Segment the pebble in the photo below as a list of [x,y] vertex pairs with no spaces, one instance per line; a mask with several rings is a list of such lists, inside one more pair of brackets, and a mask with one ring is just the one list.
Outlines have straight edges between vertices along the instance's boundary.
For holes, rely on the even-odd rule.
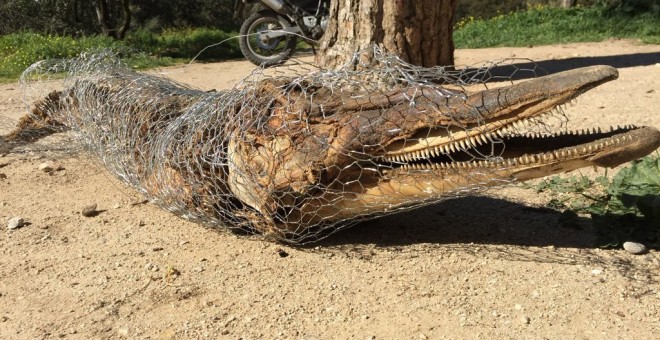
[[623,248],[628,252],[631,254],[637,255],[645,253],[647,249],[643,244],[635,242],[631,242],[629,241],[623,243]]
[[123,336],[124,337],[128,336],[129,331],[128,327],[125,326],[123,327],[118,328],[117,332],[119,336]]
[[41,163],[38,167],[38,169],[44,172],[49,173],[54,171],[59,170],[59,167],[57,166],[52,162],[43,162],[45,163]]
[[8,220],[7,228],[10,230],[16,229],[24,226],[25,224],[25,222],[23,218],[21,217],[13,217]]
[[6,174],[4,173],[0,173],[0,179],[6,179],[8,178]]
[[81,212],[82,216],[88,217],[92,217],[97,215],[98,213],[96,209],[97,209],[97,204],[95,203],[86,206],[82,208]]
[[524,324],[530,324],[531,320],[528,316],[522,316],[521,318],[521,322]]

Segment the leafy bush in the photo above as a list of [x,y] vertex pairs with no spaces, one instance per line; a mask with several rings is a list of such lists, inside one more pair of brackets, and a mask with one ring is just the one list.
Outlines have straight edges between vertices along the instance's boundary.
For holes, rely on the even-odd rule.
[[640,161],[632,162],[630,166],[622,169],[612,178],[601,176],[592,180],[586,176],[564,177],[556,176],[540,182],[535,188],[538,192],[550,192],[554,197],[548,204],[550,208],[565,210],[560,221],[566,227],[576,227],[578,214],[590,214],[592,218],[592,224],[598,236],[598,245],[605,247],[616,247],[629,240],[633,240],[645,243],[660,250],[660,156],[647,156]]

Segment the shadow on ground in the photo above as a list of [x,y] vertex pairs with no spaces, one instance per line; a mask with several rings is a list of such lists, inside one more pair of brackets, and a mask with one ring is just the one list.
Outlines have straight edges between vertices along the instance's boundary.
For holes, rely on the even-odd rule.
[[660,62],[660,52],[650,52],[648,53],[638,53],[622,55],[586,57],[579,57],[557,60],[551,60],[535,61],[516,63],[509,65],[500,65],[490,69],[483,79],[489,79],[489,81],[498,81],[503,79],[510,80],[516,80],[525,79],[535,76],[539,76],[556,73],[573,69],[597,65],[608,65],[617,68],[623,68],[654,65]]
[[[616,250],[599,250],[595,243],[596,237],[589,218],[581,218],[577,229],[562,227],[559,222],[560,212],[550,209],[533,207],[497,198],[469,196],[450,200],[423,208],[363,222],[305,247],[327,253],[337,253],[366,260],[374,256],[409,256],[413,257],[456,253],[466,256],[514,261],[598,267],[617,271],[623,276],[638,282],[660,283],[660,274],[648,270],[641,258]],[[647,254],[645,259],[655,258],[658,254]]]
[[363,222],[318,242],[314,245],[332,246],[350,244],[374,244],[378,246],[404,246],[422,243],[445,244],[486,244],[495,245],[499,244],[544,247],[548,246],[578,248],[594,248],[595,235],[589,229],[590,219],[583,219],[584,229],[570,229],[561,227],[559,222],[560,212],[551,209],[531,207],[502,199],[476,196],[468,196],[410,211]]

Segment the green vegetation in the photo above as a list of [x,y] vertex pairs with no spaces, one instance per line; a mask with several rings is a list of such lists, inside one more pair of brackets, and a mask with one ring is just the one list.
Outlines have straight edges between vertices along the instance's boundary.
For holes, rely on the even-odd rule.
[[620,170],[612,179],[606,175],[591,179],[585,176],[562,177],[556,176],[542,181],[533,187],[539,192],[548,192],[554,197],[547,205],[553,209],[564,210],[560,222],[564,227],[573,228],[580,228],[578,214],[590,214],[592,219],[592,225],[598,237],[597,244],[602,247],[617,247],[626,241],[632,240],[644,243],[649,246],[660,249],[660,155],[646,157]]
[[[226,33],[219,30],[198,28],[196,29],[166,30],[158,34],[145,31],[138,31],[131,34],[124,40],[115,40],[107,37],[95,36],[76,38],[68,36],[59,36],[43,35],[32,33],[23,33],[0,36],[0,81],[15,80],[26,67],[39,60],[57,58],[70,58],[78,55],[83,52],[105,49],[110,49],[118,53],[128,65],[137,68],[146,68],[171,65],[178,61],[188,61],[199,53],[198,60],[215,60],[240,57],[240,51],[236,39],[230,39],[237,33]],[[204,48],[220,42],[224,43],[206,49],[202,52]]]
[[631,12],[623,7],[609,7],[599,6],[564,9],[539,5],[524,11],[498,15],[486,20],[475,19],[474,17],[465,17],[457,22],[454,34],[455,43],[458,48],[479,48],[501,46],[526,46],[574,42],[599,41],[611,38],[634,38],[646,43],[660,44],[660,11]]
[[[525,11],[502,14],[483,20],[468,16],[463,17],[457,22],[454,34],[456,46],[460,48],[475,48],[499,46],[522,46],[585,41],[596,41],[611,38],[636,38],[648,43],[660,43],[660,7],[649,0],[612,0],[610,4],[603,4],[591,7],[578,7],[567,9],[537,5]],[[50,58],[70,58],[84,51],[108,48],[118,52],[129,66],[144,68],[167,65],[183,61],[188,61],[204,50],[198,57],[199,60],[217,60],[241,57],[235,33],[228,33],[216,28],[175,28],[155,29],[159,22],[145,19],[144,28],[130,31],[126,39],[119,41],[99,36],[84,36],[77,38],[67,35],[54,35],[31,33],[16,33],[0,35],[0,81],[15,80],[26,67],[39,60]],[[518,8],[521,4],[514,1],[496,8]],[[11,3],[21,2],[16,0]]]

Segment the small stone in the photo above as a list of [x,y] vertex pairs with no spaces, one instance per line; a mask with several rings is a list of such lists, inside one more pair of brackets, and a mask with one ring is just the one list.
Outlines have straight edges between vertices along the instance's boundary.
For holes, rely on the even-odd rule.
[[125,327],[120,327],[117,331],[118,335],[123,336],[128,336],[129,331],[128,327],[123,326]]
[[640,243],[627,241],[629,242],[623,242],[623,248],[628,252],[632,254],[637,255],[645,253],[647,250],[646,246]]
[[189,241],[187,241],[183,240],[185,241],[180,241],[179,244],[179,246],[181,246],[185,245],[189,243]]
[[25,222],[23,218],[21,217],[13,217],[8,220],[7,228],[10,230],[12,230],[23,227],[25,224]]
[[283,257],[288,257],[289,255],[286,251],[280,248],[279,248],[275,250],[277,251],[276,252],[280,257],[285,258]]
[[88,217],[92,217],[97,215],[98,213],[97,208],[97,204],[95,203],[86,206],[82,208],[81,212],[82,216]]
[[522,316],[521,319],[520,319],[523,324],[530,324],[531,320],[528,316]]
[[51,162],[43,162],[45,163],[41,163],[38,167],[38,169],[44,172],[48,173],[52,172],[56,169],[55,165]]
[[0,179],[3,180],[8,178],[6,174],[4,173],[0,173]]

